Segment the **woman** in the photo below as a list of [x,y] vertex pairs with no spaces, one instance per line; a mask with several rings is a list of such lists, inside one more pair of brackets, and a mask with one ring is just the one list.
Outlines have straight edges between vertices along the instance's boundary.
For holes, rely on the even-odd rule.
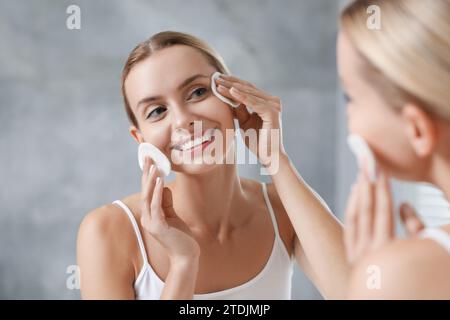
[[[376,182],[371,183],[366,170],[361,170],[348,202],[345,237],[348,258],[354,265],[348,292],[349,298],[426,299],[450,299],[450,224],[434,229],[427,229],[407,239],[395,239],[391,195],[388,181],[390,177],[411,181],[426,181],[439,187],[450,200],[450,0],[423,1],[419,0],[371,1],[360,0],[353,3],[345,10],[341,18],[342,26],[338,43],[338,62],[340,75],[348,97],[347,110],[349,131],[364,137],[375,154],[378,164],[378,176]],[[381,30],[371,30],[367,28],[367,8],[371,5],[378,5],[381,13]],[[411,229],[420,229],[422,224],[416,219],[410,221]],[[403,214],[412,214],[412,208],[408,205],[402,205]]]
[[[280,159],[280,170],[271,171],[275,182],[280,171],[293,169],[284,151],[280,134],[274,149],[269,130],[280,132],[280,100],[237,78],[225,75],[217,80],[218,92],[242,104],[234,110],[211,93],[211,76],[214,72],[229,73],[220,56],[204,42],[189,35],[172,32],[163,32],[138,45],[131,53],[123,69],[122,88],[126,110],[131,124],[130,133],[138,143],[147,142],[156,146],[171,160],[176,179],[165,187],[150,159],[146,159],[141,182],[141,192],[94,210],[85,217],[79,229],[77,253],[81,277],[81,294],[85,299],[289,299],[294,257],[323,293],[331,297],[343,296],[347,269],[342,240],[342,228],[314,193],[301,181],[297,181],[299,201],[297,217],[291,222],[273,186],[241,178],[237,174],[235,162],[222,164],[224,158],[235,158],[235,139],[227,140],[221,145],[219,137],[225,137],[227,130],[234,130],[233,118],[237,118],[243,129],[261,129],[256,152],[264,165],[271,168],[271,159]],[[213,145],[219,146],[219,161],[212,163],[200,152]],[[186,154],[192,155],[201,161],[179,162]],[[194,132],[195,123],[201,123],[203,129],[199,135]],[[252,115],[247,112],[246,105],[256,110]]]

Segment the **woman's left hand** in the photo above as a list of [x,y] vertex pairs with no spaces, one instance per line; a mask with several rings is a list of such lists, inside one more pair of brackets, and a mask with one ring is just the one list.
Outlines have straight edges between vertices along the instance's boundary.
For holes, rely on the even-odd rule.
[[346,209],[344,241],[345,241],[347,260],[352,263],[358,260],[364,255],[371,251],[376,249],[391,241],[394,236],[394,224],[391,192],[388,179],[384,171],[378,170],[377,180],[373,182],[370,181],[366,170],[360,170],[358,175],[357,182],[353,185]]
[[[353,263],[359,260],[365,255],[385,245],[395,239],[395,225],[392,196],[389,180],[389,178],[383,169],[377,167],[377,178],[375,182],[371,182],[368,175],[367,170],[360,170],[357,181],[353,186],[348,202],[346,211],[344,240],[346,248],[347,259],[349,263]],[[424,228],[422,221],[420,220],[412,207],[405,203],[400,206],[400,216],[409,236],[416,234]]]
[[[281,115],[282,107],[280,98],[271,95],[257,88],[251,83],[229,75],[222,75],[216,80],[218,85],[217,90],[222,95],[240,103],[241,105],[233,110],[235,116],[239,122],[240,128],[244,131],[245,142],[248,148],[256,155],[263,166],[270,169],[273,159],[285,153],[282,141],[281,120]],[[256,130],[257,142],[256,146],[248,140],[251,135],[245,134],[250,129]],[[253,112],[249,113],[246,107],[252,108]]]

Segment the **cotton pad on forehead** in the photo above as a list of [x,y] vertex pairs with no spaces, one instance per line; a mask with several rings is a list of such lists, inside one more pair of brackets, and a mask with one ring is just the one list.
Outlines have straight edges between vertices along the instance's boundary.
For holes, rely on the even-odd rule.
[[158,169],[164,176],[169,176],[171,169],[171,164],[169,160],[158,148],[153,145],[149,143],[140,143],[138,151],[138,159],[141,170],[143,170],[144,165],[145,161],[145,157],[148,156],[153,160]]
[[220,94],[217,90],[217,86],[215,81],[221,74],[220,72],[216,72],[212,74],[211,79],[211,87],[212,91],[214,94],[216,96],[222,101],[230,106],[235,108],[239,107],[240,103],[235,102]]
[[358,135],[353,134],[349,135],[347,141],[350,148],[356,157],[360,168],[363,166],[363,162],[366,158],[369,173],[369,177],[372,182],[376,181],[376,159],[372,151],[366,141],[362,137]]

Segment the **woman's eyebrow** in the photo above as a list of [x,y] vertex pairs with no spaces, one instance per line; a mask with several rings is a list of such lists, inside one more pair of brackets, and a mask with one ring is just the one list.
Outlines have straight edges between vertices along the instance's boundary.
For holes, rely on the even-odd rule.
[[190,77],[185,80],[179,85],[177,89],[180,90],[186,86],[188,85],[195,80],[199,78],[209,78],[208,76],[201,74],[197,74]]
[[138,102],[136,106],[136,110],[138,110],[141,105],[147,104],[154,101],[162,99],[162,96],[153,96],[149,97],[146,97],[142,99]]
[[[177,90],[180,90],[191,83],[192,82],[199,78],[209,78],[208,76],[201,74],[197,74],[188,78],[181,83],[177,88]],[[162,99],[162,96],[149,96],[151,97],[146,97],[141,99],[137,104],[136,106],[136,110],[138,110],[139,107],[145,104],[147,104],[154,101]]]

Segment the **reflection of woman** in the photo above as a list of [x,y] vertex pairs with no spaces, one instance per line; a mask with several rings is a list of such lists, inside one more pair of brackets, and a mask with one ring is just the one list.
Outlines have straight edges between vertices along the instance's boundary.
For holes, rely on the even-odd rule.
[[[343,277],[335,279],[332,273],[336,270],[343,275],[345,271],[344,247],[341,241],[341,226],[302,182],[298,218],[291,223],[273,186],[241,178],[237,174],[235,164],[172,164],[177,178],[165,188],[147,159],[142,177],[142,193],[128,196],[121,201],[98,208],[86,216],[80,227],[78,239],[78,262],[81,272],[81,290],[83,298],[124,298],[155,299],[163,298],[240,299],[290,299],[290,294],[293,256],[321,289],[330,296],[343,292]],[[216,143],[209,136],[234,128],[233,117],[238,118],[243,129],[252,128],[279,129],[281,105],[279,100],[236,78],[227,76],[217,81],[219,92],[241,103],[238,109],[232,109],[213,95],[210,89],[210,76],[216,71],[228,73],[220,57],[207,45],[193,36],[165,31],[138,45],[131,53],[123,71],[123,92],[127,113],[132,124],[130,132],[136,141],[153,143],[168,156],[180,157],[185,153]],[[202,122],[203,136],[197,147],[183,143],[193,138],[193,121]],[[223,158],[235,152],[235,140],[223,145]],[[285,166],[289,163],[281,145],[280,152],[280,165]],[[299,232],[306,242],[307,250],[300,247]],[[244,105],[250,105],[256,112],[250,116]],[[264,137],[259,137],[259,145],[268,144]],[[299,223],[300,219],[310,217],[312,221]],[[262,162],[267,162],[268,158],[261,158]]]
[[[431,182],[442,189],[448,200],[450,197],[450,0],[406,0],[380,1],[356,1],[346,9],[342,17],[342,29],[338,45],[340,74],[348,96],[348,116],[349,130],[364,137],[375,153],[379,166],[379,177],[375,184],[370,183],[366,174],[362,172],[352,192],[347,210],[346,245],[349,258],[357,263],[352,275],[349,295],[353,298],[439,298],[450,299],[450,225],[434,229],[426,229],[417,236],[402,240],[394,240],[391,195],[388,184],[389,175],[404,180]],[[375,31],[366,28],[367,6],[377,3],[382,14],[382,29]],[[412,209],[406,204],[401,211],[407,215],[412,213]],[[412,228],[420,228],[419,220],[411,220]],[[372,272],[372,286],[367,286],[368,272]]]

